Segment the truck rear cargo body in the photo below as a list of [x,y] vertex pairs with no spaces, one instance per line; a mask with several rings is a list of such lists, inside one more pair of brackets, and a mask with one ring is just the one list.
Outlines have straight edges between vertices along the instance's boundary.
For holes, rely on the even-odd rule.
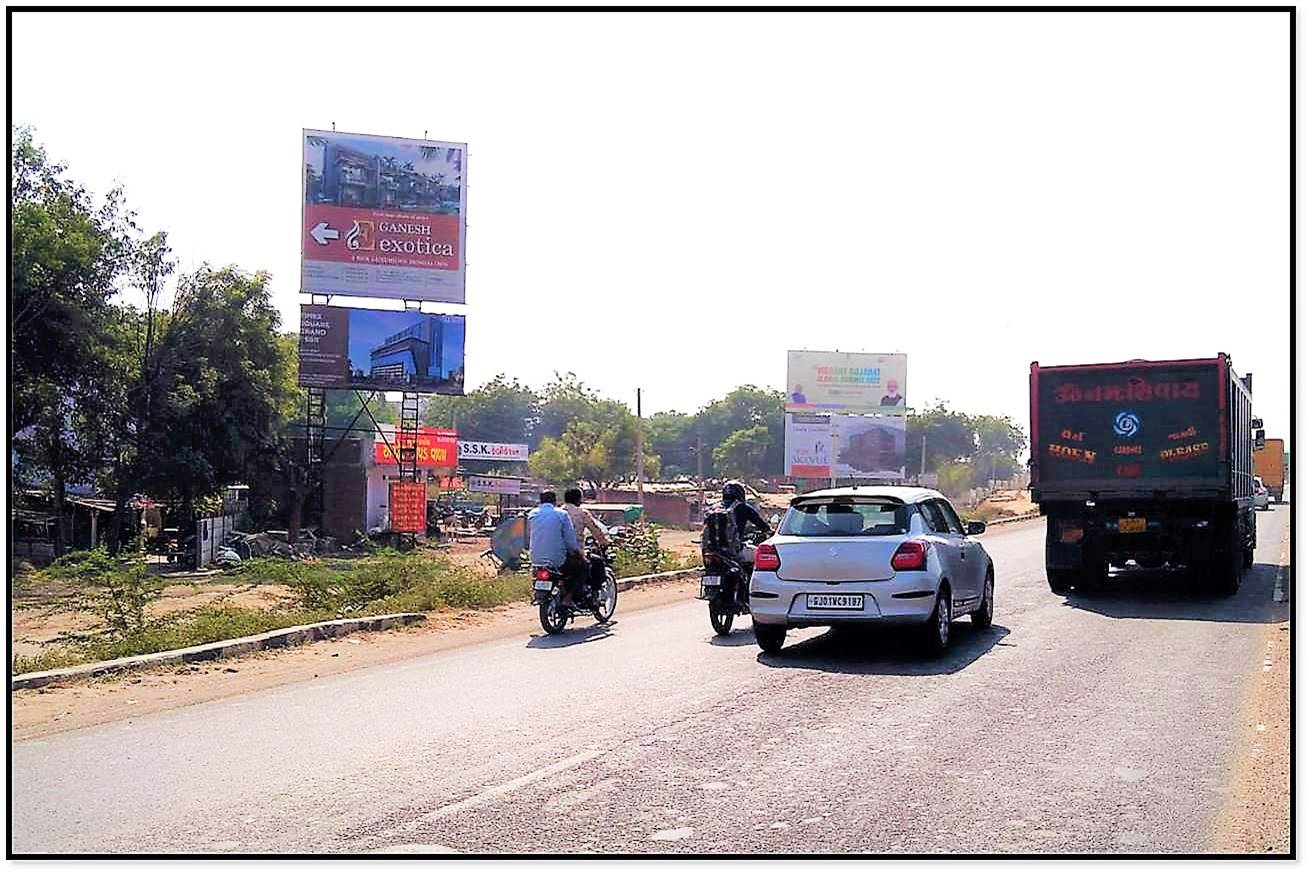
[[1243,560],[1249,565],[1254,547],[1251,398],[1248,386],[1232,372],[1230,360],[1223,355],[1208,359],[1044,367],[1034,362],[1030,373],[1033,499],[1048,518],[1047,566],[1051,589],[1093,588],[1104,582],[1109,567],[1183,565],[1221,589],[1235,589]]
[[1275,503],[1282,502],[1286,475],[1284,440],[1276,438],[1266,439],[1264,446],[1255,450],[1254,459],[1254,474],[1261,478]]

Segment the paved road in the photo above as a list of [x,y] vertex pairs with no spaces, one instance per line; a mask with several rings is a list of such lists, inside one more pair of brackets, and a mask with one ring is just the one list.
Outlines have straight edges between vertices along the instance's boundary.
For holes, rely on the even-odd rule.
[[696,600],[624,615],[607,631],[584,624],[559,639],[512,639],[15,745],[11,753],[14,852],[442,852],[851,852],[1111,852],[1204,851],[1229,787],[1242,688],[1257,672],[1273,612],[1271,596],[1287,510],[1261,513],[1257,562],[1236,598],[1221,601],[1189,595],[1152,574],[1096,599],[1052,596],[1042,579],[1040,522],[996,530],[984,537],[997,569],[995,626],[982,634],[958,621],[952,651],[927,661],[900,641],[812,630],[792,634],[780,656],[761,656],[748,630],[714,641],[704,607]]

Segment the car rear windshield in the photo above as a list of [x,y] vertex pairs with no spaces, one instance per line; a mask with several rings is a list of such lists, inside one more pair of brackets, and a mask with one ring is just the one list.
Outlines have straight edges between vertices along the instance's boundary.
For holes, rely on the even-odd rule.
[[908,533],[909,508],[901,502],[870,499],[829,498],[797,502],[789,509],[779,529],[779,534],[803,536],[882,536]]

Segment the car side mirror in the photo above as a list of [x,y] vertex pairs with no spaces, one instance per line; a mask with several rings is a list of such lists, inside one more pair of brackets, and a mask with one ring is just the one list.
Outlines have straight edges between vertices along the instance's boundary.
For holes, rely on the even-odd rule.
[[975,520],[967,522],[966,532],[969,536],[980,535],[985,532],[987,525],[986,521]]

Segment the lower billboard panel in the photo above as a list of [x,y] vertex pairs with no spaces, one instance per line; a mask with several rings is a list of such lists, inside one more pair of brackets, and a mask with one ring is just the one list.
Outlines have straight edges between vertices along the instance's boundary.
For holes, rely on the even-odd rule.
[[899,480],[904,478],[906,446],[906,418],[899,416],[875,416],[841,415],[837,417],[835,448],[832,422],[827,415],[786,414],[785,447],[786,475],[801,478],[821,478],[834,476],[832,465],[835,456],[835,476],[842,478],[857,478]]
[[464,373],[465,319],[462,315],[432,314],[413,311],[389,311],[316,305],[301,305],[299,385],[310,387],[383,391],[403,391],[463,395]]

